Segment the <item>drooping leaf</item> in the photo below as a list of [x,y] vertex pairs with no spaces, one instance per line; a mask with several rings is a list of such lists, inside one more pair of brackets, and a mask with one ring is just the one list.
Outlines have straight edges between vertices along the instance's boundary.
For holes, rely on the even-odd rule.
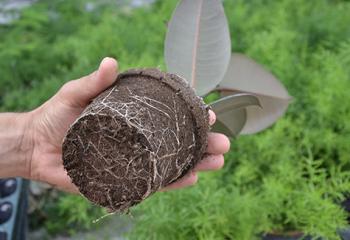
[[284,114],[290,102],[291,98],[284,86],[273,75],[251,59],[241,54],[232,54],[231,61],[229,67],[223,80],[219,85],[218,89],[221,90],[223,96],[229,95],[233,92],[251,93],[257,96],[261,104],[262,108],[247,108],[247,120],[242,130],[242,134],[250,134],[258,132],[270,126],[280,117]]
[[238,136],[244,126],[246,122],[246,109],[244,108],[240,108],[242,109],[238,109],[232,110],[228,112],[223,112],[220,116],[215,123],[215,124],[212,129],[213,133],[214,132],[222,133],[229,137],[234,137]]
[[165,59],[169,72],[175,73],[185,78],[196,89],[196,93],[202,96],[214,89],[223,78],[227,69],[231,55],[231,43],[228,25],[223,6],[220,0],[182,0],[177,7],[169,23],[165,44]]
[[247,106],[260,106],[259,100],[255,95],[241,93],[237,93],[220,99],[216,101],[210,105],[217,116],[217,120],[213,127],[212,131],[223,133],[230,137],[234,137],[238,135],[244,126],[246,122],[247,116]]

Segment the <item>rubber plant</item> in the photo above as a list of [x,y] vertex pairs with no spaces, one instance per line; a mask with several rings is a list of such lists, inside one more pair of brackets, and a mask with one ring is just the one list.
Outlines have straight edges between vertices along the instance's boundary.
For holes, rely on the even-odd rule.
[[[212,131],[222,132],[231,137],[259,132],[274,123],[287,108],[290,98],[282,84],[275,78],[252,60],[240,54],[231,54],[231,41],[227,20],[222,3],[218,0],[181,0],[178,5],[169,23],[165,43],[165,59],[168,73],[155,69],[131,69],[119,75],[114,85],[94,99],[81,115],[72,125],[66,135],[63,145],[63,162],[68,174],[83,196],[92,202],[108,209],[112,212],[123,212],[147,198],[160,189],[175,181],[190,171],[203,156],[207,145],[207,133],[209,132],[208,111],[211,107],[217,113],[217,122]],[[215,90],[222,98],[206,106],[202,98]]]
[[[237,53],[231,54],[231,45],[229,29],[222,2],[218,0],[181,0],[178,5],[168,25],[168,30],[165,45],[165,59],[169,71],[177,73],[187,79],[196,90],[197,95],[205,96],[212,92],[219,92],[220,99],[209,104],[217,115],[217,121],[212,131],[221,132],[233,138],[241,134],[253,134],[259,132],[272,125],[286,111],[291,99],[286,89],[275,77],[261,66],[245,55]],[[304,236],[298,232],[287,235],[283,233],[279,234],[265,234],[262,239],[298,239]]]

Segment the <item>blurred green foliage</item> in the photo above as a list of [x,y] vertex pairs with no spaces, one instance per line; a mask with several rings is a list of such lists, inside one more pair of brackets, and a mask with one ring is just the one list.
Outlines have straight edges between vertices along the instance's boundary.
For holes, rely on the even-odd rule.
[[[56,201],[52,201],[52,199],[48,199],[46,204],[42,210],[47,213],[48,219],[43,223],[48,233],[52,234],[61,233],[72,235],[81,230],[91,230],[96,228],[100,226],[101,222],[97,224],[93,223],[97,220],[107,214],[106,210],[94,206],[87,200],[78,195],[70,195],[62,194]],[[35,218],[33,215],[31,219]],[[39,222],[36,224],[40,224],[40,220]]]
[[[349,194],[350,188],[350,67],[350,2],[343,0],[225,0],[224,4],[230,26],[234,51],[244,53],[263,65],[277,76],[286,86],[294,100],[285,117],[268,130],[253,136],[243,136],[232,142],[232,150],[226,156],[226,166],[221,172],[201,175],[199,184],[192,188],[166,193],[158,193],[133,210],[136,222],[130,239],[234,239],[251,240],[266,232],[277,231],[281,232],[298,230],[314,236],[322,236],[328,239],[338,239],[336,230],[347,226],[347,214],[338,204]],[[93,71],[104,56],[117,57],[122,70],[133,67],[159,67],[164,69],[163,48],[167,22],[176,5],[176,0],[158,1],[150,8],[129,9],[113,7],[109,4],[96,3],[93,11],[85,11],[86,1],[55,1],[43,0],[24,11],[22,18],[9,27],[0,27],[0,110],[5,111],[15,111],[29,110],[41,104],[56,92],[63,83]],[[63,195],[57,204],[50,205],[46,226],[54,232],[65,230],[67,221],[75,227],[89,228],[91,218],[100,217],[101,212],[88,210],[86,202],[80,198]],[[56,211],[61,213],[58,221]],[[215,98],[214,94],[208,100]]]

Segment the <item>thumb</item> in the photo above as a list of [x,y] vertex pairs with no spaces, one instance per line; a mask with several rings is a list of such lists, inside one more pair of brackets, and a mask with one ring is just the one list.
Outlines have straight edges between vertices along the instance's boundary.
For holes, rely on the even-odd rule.
[[117,77],[118,73],[118,64],[116,60],[108,57],[103,59],[97,71],[94,72],[89,75],[76,80],[71,81],[65,84],[62,88],[58,93],[59,97],[70,105],[74,107],[79,107],[83,108],[94,98],[114,83]]

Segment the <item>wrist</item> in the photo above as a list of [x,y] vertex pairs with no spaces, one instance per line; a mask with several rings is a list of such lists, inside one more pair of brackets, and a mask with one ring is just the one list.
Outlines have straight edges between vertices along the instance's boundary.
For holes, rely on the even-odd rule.
[[4,113],[0,115],[0,177],[17,177],[30,178],[30,168],[33,149],[33,141],[30,126],[31,113]]

